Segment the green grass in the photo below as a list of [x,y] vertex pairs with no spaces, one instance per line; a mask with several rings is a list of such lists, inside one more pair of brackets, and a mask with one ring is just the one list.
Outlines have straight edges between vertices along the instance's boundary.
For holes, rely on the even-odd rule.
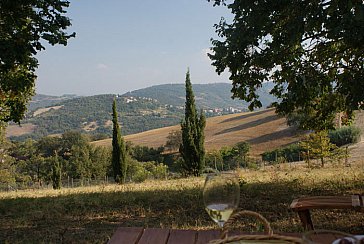
[[[21,191],[4,193],[0,193],[0,243],[57,243],[61,242],[70,243],[105,243],[119,226],[129,226],[204,229],[216,228],[215,224],[210,220],[204,209],[202,201],[202,189],[204,178],[196,178],[162,181],[151,181],[139,184],[111,185],[57,190]],[[289,210],[289,205],[294,198],[307,195],[338,195],[359,193],[363,194],[363,161],[350,167],[335,165],[322,169],[309,169],[299,166],[282,165],[278,167],[271,167],[254,171],[240,171],[240,175],[244,182],[241,192],[240,209],[246,209],[259,212],[269,220],[274,231],[293,232],[303,232],[297,214]],[[317,210],[312,212],[312,217],[317,228],[331,229],[355,233],[362,233],[364,229],[364,214],[351,211],[339,210]],[[246,219],[241,221],[244,229],[248,231],[255,228],[252,219]]]

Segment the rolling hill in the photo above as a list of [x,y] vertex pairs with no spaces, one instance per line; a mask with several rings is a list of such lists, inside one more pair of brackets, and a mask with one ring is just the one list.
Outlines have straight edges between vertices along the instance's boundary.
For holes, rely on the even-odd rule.
[[[197,107],[205,109],[234,107],[239,109],[246,110],[249,104],[240,100],[233,100],[231,90],[232,87],[230,83],[211,83],[209,84],[193,84],[193,90],[195,97]],[[169,104],[175,106],[183,106],[185,99],[185,84],[165,84],[163,85],[158,85],[126,93],[122,96],[127,96],[148,97],[157,100],[163,104]],[[276,100],[269,92],[273,87],[273,83],[263,83],[263,86],[258,91],[263,107],[266,107]]]
[[[41,95],[35,96],[29,107],[29,111],[22,123],[25,126],[9,125],[7,132],[7,136],[14,140],[23,140],[27,138],[31,138],[35,139],[48,135],[61,134],[70,130],[74,130],[89,134],[111,136],[112,127],[111,118],[111,106],[113,98],[117,96],[117,104],[124,135],[133,134],[158,128],[179,124],[184,114],[185,89],[184,84],[165,84],[146,88],[127,93],[122,95],[108,94],[82,97],[78,97],[74,95],[67,95],[60,97]],[[212,84],[197,84],[193,85],[197,107],[203,109],[208,117],[239,112],[247,110],[247,104],[237,100],[232,100],[230,90],[232,84],[224,83],[216,83]],[[266,83],[260,90],[263,106],[268,106],[275,99],[268,93],[271,87],[271,83]]]
[[[265,151],[274,149],[281,146],[293,143],[299,140],[299,136],[296,130],[286,125],[286,120],[276,115],[273,108],[254,112],[248,112],[208,118],[205,130],[205,146],[207,151],[218,149],[224,146],[232,146],[241,141],[245,141],[251,144],[251,156],[257,156]],[[125,136],[126,140],[138,145],[143,145],[151,147],[158,147],[165,144],[168,134],[173,130],[179,130],[181,126],[177,125],[148,131],[136,134]],[[104,146],[111,146],[111,138],[93,142],[95,145]]]
[[77,97],[76,95],[68,94],[67,94],[60,96],[52,96],[41,94],[36,94],[36,95],[32,97],[32,99],[28,105],[28,110],[31,111],[35,111],[40,108],[45,108],[53,106],[67,100],[72,99]]

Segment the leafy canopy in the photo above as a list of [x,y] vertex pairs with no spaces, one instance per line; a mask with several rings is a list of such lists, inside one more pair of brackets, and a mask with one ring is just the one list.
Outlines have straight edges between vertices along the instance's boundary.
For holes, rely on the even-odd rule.
[[250,110],[262,106],[256,91],[266,81],[272,81],[276,84],[271,93],[281,100],[275,104],[278,113],[285,115],[295,112],[306,116],[307,120],[303,121],[305,127],[319,130],[332,127],[333,116],[336,112],[345,111],[351,116],[353,111],[364,107],[364,2],[360,0],[284,0],[280,1],[272,0],[208,0],[217,5],[226,5],[231,11],[234,17],[231,23],[222,18],[219,24],[215,25],[219,40],[212,40],[212,54],[209,55],[219,75],[227,68],[231,74],[233,97],[245,100],[250,103]]
[[75,32],[69,35],[65,31],[71,24],[70,19],[65,16],[69,2],[64,0],[54,0],[50,1],[42,0],[2,0],[0,3],[0,121],[12,121],[19,122],[23,117],[26,110],[26,106],[28,102],[34,94],[34,89],[36,77],[35,70],[38,66],[38,61],[34,56],[40,51],[45,49],[44,44],[48,43],[52,45],[58,44],[67,45],[68,39],[75,36]]

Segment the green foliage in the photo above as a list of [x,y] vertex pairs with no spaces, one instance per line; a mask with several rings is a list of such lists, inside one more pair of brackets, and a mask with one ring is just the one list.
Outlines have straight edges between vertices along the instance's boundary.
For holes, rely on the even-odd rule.
[[229,1],[219,0],[207,0],[217,5],[225,4],[234,16],[231,24],[223,18],[215,27],[219,38],[212,41],[213,47],[210,57],[219,75],[227,68],[231,74],[233,97],[245,100],[250,103],[249,108],[253,109],[262,106],[257,90],[266,81],[272,81],[276,84],[271,93],[278,98],[279,102],[275,103],[278,113],[285,115],[296,113],[304,115],[305,128],[320,130],[333,128],[333,119],[336,113],[345,111],[351,118],[354,110],[363,108],[364,80],[364,55],[364,2],[359,0],[349,1],[314,1],[309,0],[297,1],[278,1],[274,0],[260,1],[233,0]]
[[287,121],[287,125],[295,127],[302,130],[312,130],[317,131],[330,129],[334,129],[333,123],[338,123],[338,118],[340,118],[340,124],[348,126],[351,124],[354,118],[354,115],[350,117],[341,115],[344,113],[331,113],[331,116],[327,115],[327,119],[322,121],[322,118],[316,116],[316,112],[314,108],[310,108],[312,109],[304,111],[299,109],[291,113],[286,116]]
[[110,138],[109,137],[107,134],[103,133],[95,133],[97,134],[93,134],[89,135],[90,141],[95,141],[102,140]]
[[[112,133],[112,128],[110,121],[110,103],[112,103],[114,95],[107,94],[85,97],[79,97],[71,99],[65,99],[57,104],[52,104],[59,106],[59,109],[50,109],[50,110],[35,116],[33,111],[27,114],[27,118],[22,121],[22,123],[30,123],[37,126],[31,134],[11,138],[14,140],[23,140],[30,137],[34,139],[38,139],[47,135],[54,134],[62,134],[68,131],[76,131],[88,134],[95,137],[101,134],[107,135],[107,137],[111,137]],[[135,101],[128,103],[126,97],[118,97],[116,100],[116,105],[123,108],[123,118],[120,124],[122,126],[124,135],[132,134],[144,131],[178,124],[183,116],[183,108],[179,108],[167,106],[158,101],[146,98],[137,97]],[[90,126],[88,132],[84,129]]]
[[167,179],[168,173],[168,166],[165,165],[161,163],[153,162],[155,161],[145,162],[139,162],[133,159],[129,158],[128,160],[128,164],[127,177],[129,181],[136,182],[142,182],[148,179]]
[[70,150],[70,157],[68,161],[69,161],[70,172],[73,174],[69,175],[73,178],[78,178],[82,181],[85,179],[91,179],[91,162],[89,146],[86,144],[74,144]]
[[137,161],[144,162],[151,161],[162,162],[164,161],[164,157],[162,154],[164,150],[163,146],[156,149],[154,148],[150,148],[146,146],[142,146],[136,145],[134,146],[132,146],[129,152],[132,158],[136,159]]
[[55,151],[59,152],[60,151],[64,151],[66,150],[62,150],[64,144],[61,138],[57,137],[52,137],[48,136],[42,138],[37,141],[37,149],[40,154],[45,157],[49,157],[53,155]]
[[206,166],[215,170],[221,171],[235,169],[241,166],[245,167],[249,167],[248,156],[250,148],[249,143],[245,142],[240,142],[232,147],[225,146],[217,150],[213,150],[207,153],[206,158]]
[[250,149],[250,144],[247,142],[238,142],[233,148],[234,153],[236,154],[235,157],[236,162],[237,160],[238,166],[239,168],[240,166],[240,164],[243,163],[245,168],[246,167],[248,166],[247,159],[248,154]]
[[304,150],[301,146],[300,144],[293,144],[283,147],[270,151],[264,152],[262,155],[262,159],[263,161],[274,162],[280,162],[282,159],[287,162],[292,162],[299,161],[303,158],[301,156]]
[[38,61],[34,56],[44,48],[44,43],[48,43],[52,45],[59,44],[66,45],[68,39],[75,36],[75,33],[68,35],[65,31],[71,24],[69,18],[65,16],[69,2],[61,0],[49,1],[36,0],[32,1],[8,0],[4,0],[0,2],[0,99],[0,121],[10,121],[19,122],[23,117],[26,110],[26,105],[34,94],[34,89],[36,77],[35,71],[38,66]]
[[186,75],[185,87],[186,91],[185,116],[184,120],[181,123],[182,139],[182,143],[179,150],[182,156],[183,160],[183,174],[190,175],[199,176],[204,168],[205,164],[204,134],[204,130],[206,123],[205,116],[201,110],[199,117],[195,105],[195,101],[191,83],[190,79],[190,75],[189,70]]
[[109,172],[111,172],[111,164],[110,166],[111,158],[111,149],[103,147],[91,146],[89,147],[90,153],[89,151],[91,162],[91,178],[102,178],[108,175],[110,175]]
[[168,173],[168,166],[164,164],[160,163],[155,163],[151,170],[151,172],[153,176],[154,179],[167,179]]
[[325,158],[330,158],[333,154],[333,150],[337,149],[336,145],[332,144],[328,136],[328,132],[326,131],[317,131],[319,132],[312,133],[306,136],[305,140],[304,140],[300,142],[300,146],[304,149],[304,153],[303,153],[306,161],[309,167],[311,167],[311,164],[310,159],[313,158],[319,158],[321,162],[321,167],[324,167],[325,163]]
[[[60,178],[80,180],[82,186],[86,182],[94,179],[98,179],[113,175],[113,169],[110,162],[112,162],[112,149],[105,147],[98,147],[89,143],[88,137],[78,132],[71,131],[64,134],[60,137],[45,137],[38,141],[28,140],[21,142],[16,142],[12,144],[6,143],[1,145],[10,144],[5,148],[0,150],[0,175],[3,177],[0,183],[3,188],[7,181],[11,185],[30,185],[42,187],[44,183],[48,184],[51,183],[58,187],[58,183],[54,183],[60,173]],[[139,162],[128,155],[126,161],[134,163],[125,175],[129,181],[136,181],[140,182],[150,178],[157,179],[166,179],[168,175],[168,166],[162,163],[166,157],[162,155],[163,147],[156,149],[138,146],[134,147],[127,145],[132,154],[138,155],[145,163]],[[174,157],[170,156],[166,156],[170,162],[175,161]]]
[[149,178],[150,174],[150,172],[145,169],[141,163],[133,159],[128,159],[128,160],[127,179],[130,181],[140,183],[138,182],[142,182]]
[[5,135],[5,131],[6,129],[7,123],[6,123],[2,121],[0,121],[0,144],[3,144],[4,143],[6,139]]
[[52,167],[52,183],[53,189],[60,189],[61,187],[61,168],[59,160],[57,155],[55,155],[52,159],[53,166]]
[[178,150],[180,146],[182,143],[182,131],[180,130],[171,130],[173,131],[169,132],[165,146],[166,149],[170,151],[174,151]]
[[[11,156],[17,160],[16,163],[17,172],[21,175],[30,177],[30,180],[34,182],[38,182],[40,185],[42,181],[48,181],[51,179],[52,169],[50,161],[45,159],[39,147],[40,144],[32,140],[25,140],[27,141],[15,143],[10,150]],[[55,153],[58,149],[54,149],[47,157],[54,157]]]
[[344,126],[346,127],[339,128],[335,130],[329,132],[329,134],[330,142],[334,144],[339,147],[345,145],[353,143],[357,143],[360,139],[361,132],[359,128],[354,126]]
[[[8,153],[7,152],[4,148],[0,148],[0,184],[2,185],[6,185],[8,187],[14,185],[16,181],[17,176],[16,167],[14,163],[15,159],[6,154]],[[1,185],[0,187],[1,190]]]
[[123,139],[121,134],[121,130],[118,123],[118,114],[116,108],[116,100],[114,97],[113,106],[112,104],[113,128],[112,149],[112,165],[114,176],[115,182],[122,183],[124,183],[126,178],[127,165],[126,156],[126,149],[124,139]]
[[216,150],[209,151],[206,155],[205,164],[206,162],[206,167],[211,168],[215,170],[222,171],[224,171],[224,162],[223,157],[221,151],[214,149]]
[[54,165],[54,158],[56,154],[60,163],[62,178],[70,177],[74,179],[80,179],[81,182],[99,177],[104,177],[110,173],[111,152],[109,148],[99,147],[94,146],[89,143],[86,136],[76,132],[67,132],[60,137],[46,137],[36,141],[29,140],[22,142],[17,142],[9,148],[9,154],[17,160],[13,163],[17,173],[17,180],[21,181],[26,178],[42,187],[44,182],[48,183],[52,181],[52,177]]

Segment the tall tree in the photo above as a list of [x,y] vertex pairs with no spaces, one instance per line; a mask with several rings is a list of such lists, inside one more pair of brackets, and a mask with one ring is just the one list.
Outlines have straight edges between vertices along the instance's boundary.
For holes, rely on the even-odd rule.
[[68,165],[71,170],[70,171],[72,177],[75,177],[80,179],[82,184],[83,184],[84,180],[90,180],[92,175],[92,171],[90,154],[91,146],[88,144],[74,144],[71,148],[69,152],[70,156],[68,161]]
[[113,147],[112,154],[112,165],[114,176],[115,181],[119,183],[124,183],[126,178],[127,163],[126,160],[126,149],[124,139],[122,138],[121,131],[120,127],[118,123],[118,115],[116,105],[116,99],[114,98],[112,107],[113,123],[113,128],[112,149]]
[[209,0],[216,5],[225,4],[231,11],[234,17],[231,24],[223,19],[216,26],[216,31],[221,39],[212,41],[213,47],[210,57],[219,75],[227,68],[231,74],[230,79],[233,85],[232,89],[233,97],[243,99],[250,103],[250,109],[262,106],[256,91],[266,81],[272,81],[276,84],[271,93],[280,99],[275,105],[279,114],[286,115],[297,113],[304,115],[303,127],[320,130],[332,127],[335,113],[345,111],[349,116],[353,116],[353,110],[362,109],[364,105],[364,2],[360,0],[285,0],[281,1],[271,0],[260,1],[240,0]]
[[238,166],[237,164],[238,168],[240,166],[240,162],[243,161],[245,169],[246,167],[247,169],[247,158],[250,148],[250,144],[247,142],[243,141],[236,144],[233,148],[237,155],[234,157],[238,157],[236,159]]
[[194,96],[190,79],[190,75],[189,70],[186,74],[186,78],[185,85],[186,91],[185,114],[185,119],[181,122],[182,138],[182,143],[179,150],[181,154],[183,159],[183,163],[182,167],[184,171],[187,175],[191,175],[198,176],[201,174],[205,164],[204,134],[204,130],[206,123],[205,116],[201,110],[199,117],[196,109]]
[[[17,176],[17,172],[16,165],[14,162],[15,160],[12,156],[11,158],[9,151],[8,151],[11,147],[11,143],[8,142],[5,137],[5,133],[2,129],[1,124],[0,127],[0,184],[5,184],[9,187],[14,184],[15,184]],[[0,124],[4,122],[2,122],[0,120]]]
[[108,171],[108,167],[110,167],[111,156],[111,152],[110,148],[107,148],[99,146],[92,146],[90,152],[92,176],[96,178],[97,177],[103,177],[107,176]]
[[61,187],[61,166],[59,160],[58,154],[56,152],[54,156],[50,158],[52,163],[52,177],[51,175],[53,189],[60,189]]
[[74,37],[75,33],[68,35],[65,31],[71,24],[69,18],[65,16],[69,2],[65,0],[54,0],[50,1],[38,0],[1,0],[0,3],[0,121],[10,121],[19,122],[23,117],[26,110],[26,106],[28,102],[34,94],[34,89],[36,77],[35,71],[38,66],[38,61],[34,56],[40,51],[45,49],[44,44],[47,42],[52,45],[59,44],[66,45],[69,38]]

